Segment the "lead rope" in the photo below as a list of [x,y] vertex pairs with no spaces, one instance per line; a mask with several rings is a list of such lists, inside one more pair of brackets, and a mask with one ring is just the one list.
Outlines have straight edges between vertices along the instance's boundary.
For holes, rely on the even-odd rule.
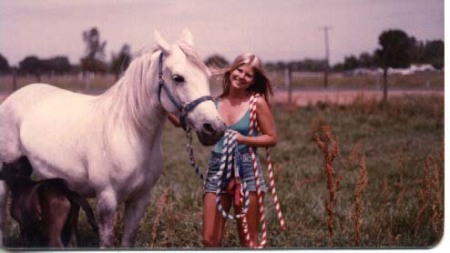
[[194,153],[193,148],[192,141],[193,137],[192,136],[192,132],[191,128],[187,128],[185,132],[188,139],[188,143],[186,145],[186,150],[189,156],[191,166],[194,168],[195,172],[200,179],[204,181],[205,181],[205,178],[201,171],[201,170],[197,165],[195,161]]
[[[264,203],[262,193],[261,191],[260,178],[256,156],[254,149],[250,147],[250,152],[253,164],[253,169],[255,176],[256,187],[259,207],[260,219],[262,234],[261,243],[256,247],[262,248],[266,245],[267,241],[267,230],[264,211]],[[272,163],[270,153],[268,147],[266,147],[266,161],[268,169],[269,177],[269,185],[275,206],[275,207],[282,231],[286,231],[286,225],[283,217],[278,198],[275,186]],[[259,131],[256,115],[256,108],[257,98],[260,96],[257,94],[253,94],[250,99],[250,127],[249,136],[252,136],[254,132]]]
[[[222,189],[223,180],[222,179],[223,174],[226,172],[226,179],[230,179],[234,169],[236,180],[241,181],[239,174],[239,169],[238,167],[236,153],[237,153],[236,132],[231,130],[227,130],[224,137],[224,142],[223,151],[220,164],[219,170],[216,175],[211,179],[215,180],[218,179],[217,183],[216,200],[217,210],[221,213],[224,218],[234,220],[244,218],[249,208],[249,192],[245,181],[242,181],[243,185],[244,207],[241,213],[239,214],[232,215],[226,212],[223,207],[220,200],[220,196]],[[243,225],[246,227],[246,224]]]
[[[241,201],[245,202],[241,213],[233,216],[225,211],[220,201],[220,197],[222,186],[222,176],[227,171],[226,178],[230,180],[233,168],[235,172],[235,178],[240,181],[239,168],[237,162],[237,152],[238,154],[236,138],[236,132],[232,130],[227,130],[224,135],[224,143],[219,170],[212,178],[218,180],[217,184],[218,188],[216,192],[216,201],[217,209],[222,216],[226,219],[242,219],[243,230],[247,244],[250,242],[250,237],[248,231],[248,225],[246,217],[249,208],[250,200],[246,182],[242,182],[242,187],[240,190],[240,195],[245,197]],[[188,142],[186,145],[186,149],[189,155],[190,163],[194,169],[198,177],[206,183],[205,178],[195,161],[192,142],[192,132],[189,127],[186,132]]]

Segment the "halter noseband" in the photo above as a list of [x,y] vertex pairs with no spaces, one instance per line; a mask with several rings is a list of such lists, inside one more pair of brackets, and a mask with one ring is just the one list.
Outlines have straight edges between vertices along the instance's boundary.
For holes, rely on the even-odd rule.
[[163,88],[171,103],[176,107],[180,114],[179,119],[181,125],[184,130],[187,131],[186,116],[187,118],[188,113],[201,103],[209,100],[213,100],[211,96],[203,96],[196,99],[186,104],[182,104],[176,100],[173,94],[167,87],[163,78],[163,53],[161,53],[159,57],[159,65],[158,74],[159,82],[158,89],[158,100],[162,106],[161,99],[161,93]]

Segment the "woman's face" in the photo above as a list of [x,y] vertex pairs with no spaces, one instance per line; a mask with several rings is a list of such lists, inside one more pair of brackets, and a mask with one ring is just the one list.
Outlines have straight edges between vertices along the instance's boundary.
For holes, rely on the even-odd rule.
[[245,90],[253,84],[254,78],[254,71],[251,65],[249,64],[243,64],[231,72],[230,76],[231,82],[231,86],[236,89],[241,89]]

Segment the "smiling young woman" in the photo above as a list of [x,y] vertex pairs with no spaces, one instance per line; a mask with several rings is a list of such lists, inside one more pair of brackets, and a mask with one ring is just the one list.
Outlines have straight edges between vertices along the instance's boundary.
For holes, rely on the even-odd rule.
[[[261,60],[253,54],[245,53],[237,57],[230,66],[222,71],[223,77],[223,92],[215,101],[220,117],[225,123],[227,128],[235,131],[240,166],[239,171],[240,176],[246,183],[249,194],[249,207],[246,216],[249,237],[246,240],[242,219],[237,220],[237,227],[239,234],[241,246],[247,247],[258,245],[257,240],[259,221],[259,208],[257,200],[255,176],[253,170],[253,164],[250,154],[250,149],[256,149],[256,147],[267,147],[274,146],[278,140],[274,122],[269,103],[269,96],[273,94],[271,82],[265,74]],[[214,147],[209,164],[208,173],[204,189],[203,226],[203,242],[205,247],[220,247],[224,236],[226,220],[217,209],[217,195],[218,189],[216,176],[220,166],[224,142],[223,137]],[[250,99],[255,93],[259,94],[256,104],[256,118],[261,131],[249,137],[250,123]],[[220,202],[225,212],[229,212],[233,203],[233,196],[225,192],[227,185],[223,184],[220,197]],[[266,190],[264,179],[260,176],[260,183],[263,194]],[[234,205],[235,213],[241,213],[243,207]],[[260,162],[258,160],[258,171],[262,174]],[[223,179],[226,183],[225,174]]]
[[[245,184],[248,195],[248,209],[244,219],[237,219],[237,226],[241,247],[258,247],[259,210],[257,187],[261,189],[262,198],[267,190],[263,177],[260,177],[258,187],[255,177],[254,167],[256,163],[260,175],[262,175],[261,163],[257,157],[255,162],[251,154],[251,149],[255,152],[257,147],[270,147],[277,144],[277,135],[268,97],[273,95],[272,84],[265,74],[261,60],[253,54],[245,53],[237,57],[229,67],[215,71],[217,75],[223,76],[223,92],[214,100],[221,120],[225,123],[227,131],[232,131],[235,137],[236,145],[235,164],[239,164],[238,171],[241,182]],[[204,185],[203,228],[203,243],[205,247],[222,247],[226,221],[222,213],[228,213],[234,204],[235,214],[241,214],[246,207],[233,201],[236,195],[236,190],[230,193],[229,188],[231,180],[227,178],[226,173],[218,173],[223,167],[226,145],[224,135],[215,145],[210,156],[206,181]],[[256,96],[256,120],[259,127],[259,133],[250,134],[250,104],[252,96]],[[170,121],[176,126],[180,126],[176,115],[169,115]],[[233,170],[233,174],[238,173]]]

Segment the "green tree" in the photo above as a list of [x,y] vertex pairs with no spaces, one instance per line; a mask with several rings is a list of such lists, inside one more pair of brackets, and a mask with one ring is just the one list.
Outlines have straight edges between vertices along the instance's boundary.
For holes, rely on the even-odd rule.
[[379,61],[378,64],[383,70],[384,76],[383,99],[385,103],[387,99],[388,73],[388,70],[390,67],[395,68],[405,68],[410,66],[411,62],[410,54],[410,50],[412,46],[412,41],[404,31],[400,30],[389,30],[381,33],[378,39],[381,47],[380,49],[376,50],[377,57]]
[[228,65],[229,63],[223,56],[216,54],[209,57],[205,60],[205,65],[215,67],[222,68]]
[[85,55],[81,60],[81,67],[83,72],[89,71],[96,72],[100,72],[104,73],[107,69],[107,65],[104,61],[105,53],[104,53],[107,42],[105,41],[102,42],[100,38],[100,34],[97,28],[94,27],[87,31],[84,31],[82,35],[84,43],[86,44],[86,51]]
[[436,68],[439,69],[443,69],[444,65],[444,42],[441,40],[434,40],[436,41],[431,41],[426,43],[425,45],[424,54],[425,61],[431,64]]
[[420,41],[417,41],[413,36],[410,40],[410,41],[412,44],[411,48],[410,49],[410,58],[412,63],[425,63],[424,55],[425,47],[424,43]]
[[11,69],[9,65],[8,61],[1,53],[0,55],[0,74],[2,74],[9,73]]
[[366,52],[362,53],[361,53],[358,60],[359,62],[359,67],[370,68],[374,67],[374,60],[372,55]]
[[58,74],[61,74],[69,72],[71,70],[72,66],[71,66],[68,58],[64,56],[58,56],[50,59],[50,67],[51,71],[53,71]]
[[43,69],[43,65],[42,62],[38,57],[34,56],[28,56],[23,59],[23,60],[19,62],[19,67],[21,72],[28,74],[31,74],[36,76],[37,82],[40,82]]
[[355,56],[351,55],[352,56],[346,57],[344,58],[344,62],[343,66],[344,70],[352,70],[359,67],[359,62],[357,58]]
[[36,74],[41,72],[42,70],[41,61],[38,57],[34,56],[28,56],[23,59],[23,60],[19,62],[19,67],[21,71],[27,74]]
[[132,59],[131,52],[131,48],[128,44],[124,44],[121,49],[118,55],[112,55],[111,67],[111,71],[115,74],[116,78],[117,79],[122,72],[126,70]]

